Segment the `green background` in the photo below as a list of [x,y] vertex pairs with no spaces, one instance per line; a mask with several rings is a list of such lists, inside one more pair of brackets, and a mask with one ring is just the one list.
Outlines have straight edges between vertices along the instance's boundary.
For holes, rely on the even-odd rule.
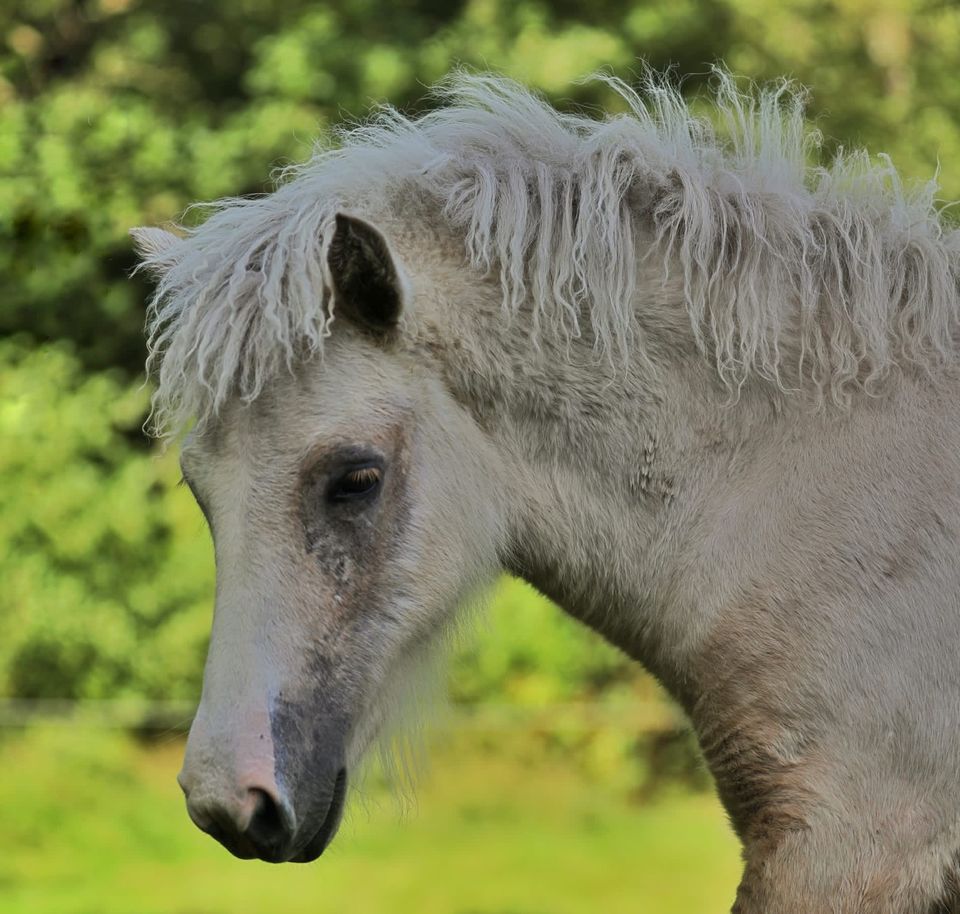
[[[386,100],[411,113],[430,105],[425,88],[457,64],[506,72],[543,91],[561,107],[613,105],[603,89],[576,80],[601,66],[629,79],[641,60],[675,69],[689,95],[701,100],[714,61],[751,80],[793,77],[811,88],[810,117],[824,135],[824,162],[842,146],[861,145],[889,154],[908,178],[927,181],[938,169],[945,201],[960,196],[960,6],[914,0],[674,0],[665,3],[477,0],[342,0],[333,4],[296,0],[33,0],[0,5],[0,700],[1,824],[0,909],[29,912],[411,911],[498,914],[593,911],[722,911],[728,909],[737,877],[736,848],[680,720],[648,677],[517,582],[504,581],[481,631],[458,648],[449,681],[455,706],[434,733],[434,769],[421,790],[419,813],[399,823],[376,770],[365,792],[373,811],[355,814],[329,859],[300,870],[238,863],[190,828],[173,782],[182,740],[177,714],[197,697],[214,586],[211,549],[201,516],[178,482],[175,452],[161,453],[140,432],[150,394],[142,385],[145,280],[134,276],[128,228],[174,220],[193,201],[270,189],[271,169],[302,159],[332,126]],[[54,721],[43,717],[63,699],[83,703]],[[150,722],[171,726],[159,739]]]

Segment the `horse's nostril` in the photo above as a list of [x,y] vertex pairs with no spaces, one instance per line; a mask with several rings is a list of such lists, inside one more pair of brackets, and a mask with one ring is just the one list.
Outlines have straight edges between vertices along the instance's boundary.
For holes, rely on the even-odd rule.
[[254,788],[249,792],[256,796],[256,804],[249,823],[245,831],[245,836],[254,846],[259,857],[266,860],[279,860],[293,835],[293,825],[291,818],[275,799],[263,790]]

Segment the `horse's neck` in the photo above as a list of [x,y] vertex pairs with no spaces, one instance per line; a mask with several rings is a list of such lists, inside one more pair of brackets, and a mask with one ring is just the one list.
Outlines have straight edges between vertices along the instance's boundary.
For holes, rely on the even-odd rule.
[[[955,482],[960,444],[956,381],[939,393],[921,377],[903,376],[885,397],[861,397],[848,412],[812,410],[799,394],[776,398],[760,381],[746,385],[736,406],[726,404],[704,358],[681,358],[652,371],[640,363],[621,374],[586,358],[574,370],[554,356],[532,359],[527,375],[513,378],[513,396],[488,409],[491,432],[511,459],[513,524],[506,565],[649,668],[692,710],[716,678],[716,663],[751,667],[760,661],[739,656],[744,644],[785,651],[782,670],[766,656],[772,678],[811,675],[790,652],[799,644],[812,644],[810,656],[821,657],[841,642],[851,654],[872,643],[870,627],[896,627],[904,617],[904,587],[916,587],[908,617],[929,616],[928,631],[941,630],[954,617],[956,573],[946,588],[908,568],[955,568],[956,537],[941,518],[955,515],[960,498]],[[875,588],[864,603],[864,578]]]
[[726,393],[720,390],[706,361],[694,352],[653,369],[636,355],[626,362],[597,355],[588,343],[559,344],[543,338],[537,348],[530,345],[524,326],[503,329],[496,319],[482,333],[461,330],[454,357],[447,359],[459,398],[470,408],[506,458],[512,515],[504,564],[631,655],[641,660],[669,683],[680,677],[684,656],[699,640],[704,623],[700,606],[679,606],[678,579],[688,573],[684,549],[718,495],[718,478],[732,453],[743,446],[749,424],[766,406],[744,402],[735,409],[723,409]]
[[[678,578],[687,573],[688,545],[709,505],[717,499],[717,463],[724,460],[729,437],[719,422],[711,430],[695,423],[692,393],[683,398],[675,393],[659,402],[597,423],[578,443],[533,464],[527,498],[520,500],[511,566],[554,600],[671,683],[681,674],[687,653],[695,647],[706,620],[699,605],[678,606]],[[624,409],[625,404],[613,402],[612,409]]]

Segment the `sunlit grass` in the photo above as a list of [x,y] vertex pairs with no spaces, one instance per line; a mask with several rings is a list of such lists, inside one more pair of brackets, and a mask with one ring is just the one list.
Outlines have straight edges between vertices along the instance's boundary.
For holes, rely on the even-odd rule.
[[418,792],[415,810],[402,815],[387,790],[371,777],[362,804],[354,803],[339,838],[323,858],[310,866],[279,866],[235,860],[189,824],[174,778],[182,751],[180,740],[142,747],[121,734],[51,727],[8,738],[0,746],[0,830],[5,848],[0,858],[0,909],[7,914],[327,914],[619,914],[692,914],[728,912],[739,873],[738,850],[713,796],[673,789],[642,806],[603,779],[589,778],[561,755],[516,747],[517,733],[499,746],[462,732],[435,740],[430,772]]

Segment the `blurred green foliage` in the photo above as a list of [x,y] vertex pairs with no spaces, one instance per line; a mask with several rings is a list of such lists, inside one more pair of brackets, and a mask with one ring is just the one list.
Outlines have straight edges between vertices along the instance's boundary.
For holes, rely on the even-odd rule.
[[0,470],[5,483],[0,489],[0,577],[3,581],[0,610],[4,636],[0,648],[3,692],[20,697],[99,697],[139,694],[151,697],[184,697],[195,694],[208,626],[213,574],[211,550],[200,518],[184,492],[176,490],[175,454],[154,457],[143,451],[140,429],[147,393],[114,371],[86,373],[64,343],[31,348],[18,339],[0,341]]
[[[560,106],[616,104],[601,88],[574,80],[601,66],[627,77],[643,57],[659,68],[673,63],[691,93],[702,88],[710,61],[723,60],[739,74],[760,80],[789,75],[813,87],[811,115],[827,135],[827,154],[844,142],[888,152],[906,174],[925,180],[941,162],[945,197],[960,196],[960,83],[955,77],[960,46],[960,6],[919,0],[676,0],[654,3],[621,0],[337,0],[165,0],[16,0],[0,7],[0,336],[0,472],[0,695],[79,697],[127,694],[183,698],[197,693],[212,591],[212,555],[199,513],[177,483],[174,456],[154,454],[140,432],[148,394],[140,388],[145,279],[128,277],[134,262],[127,233],[131,226],[169,221],[195,200],[268,190],[270,167],[303,158],[332,125],[386,99],[411,112],[424,104],[425,87],[457,64],[499,69],[542,89]],[[494,605],[494,624],[479,645],[460,651],[453,685],[458,698],[551,701],[646,687],[618,656],[517,583],[505,583]]]

